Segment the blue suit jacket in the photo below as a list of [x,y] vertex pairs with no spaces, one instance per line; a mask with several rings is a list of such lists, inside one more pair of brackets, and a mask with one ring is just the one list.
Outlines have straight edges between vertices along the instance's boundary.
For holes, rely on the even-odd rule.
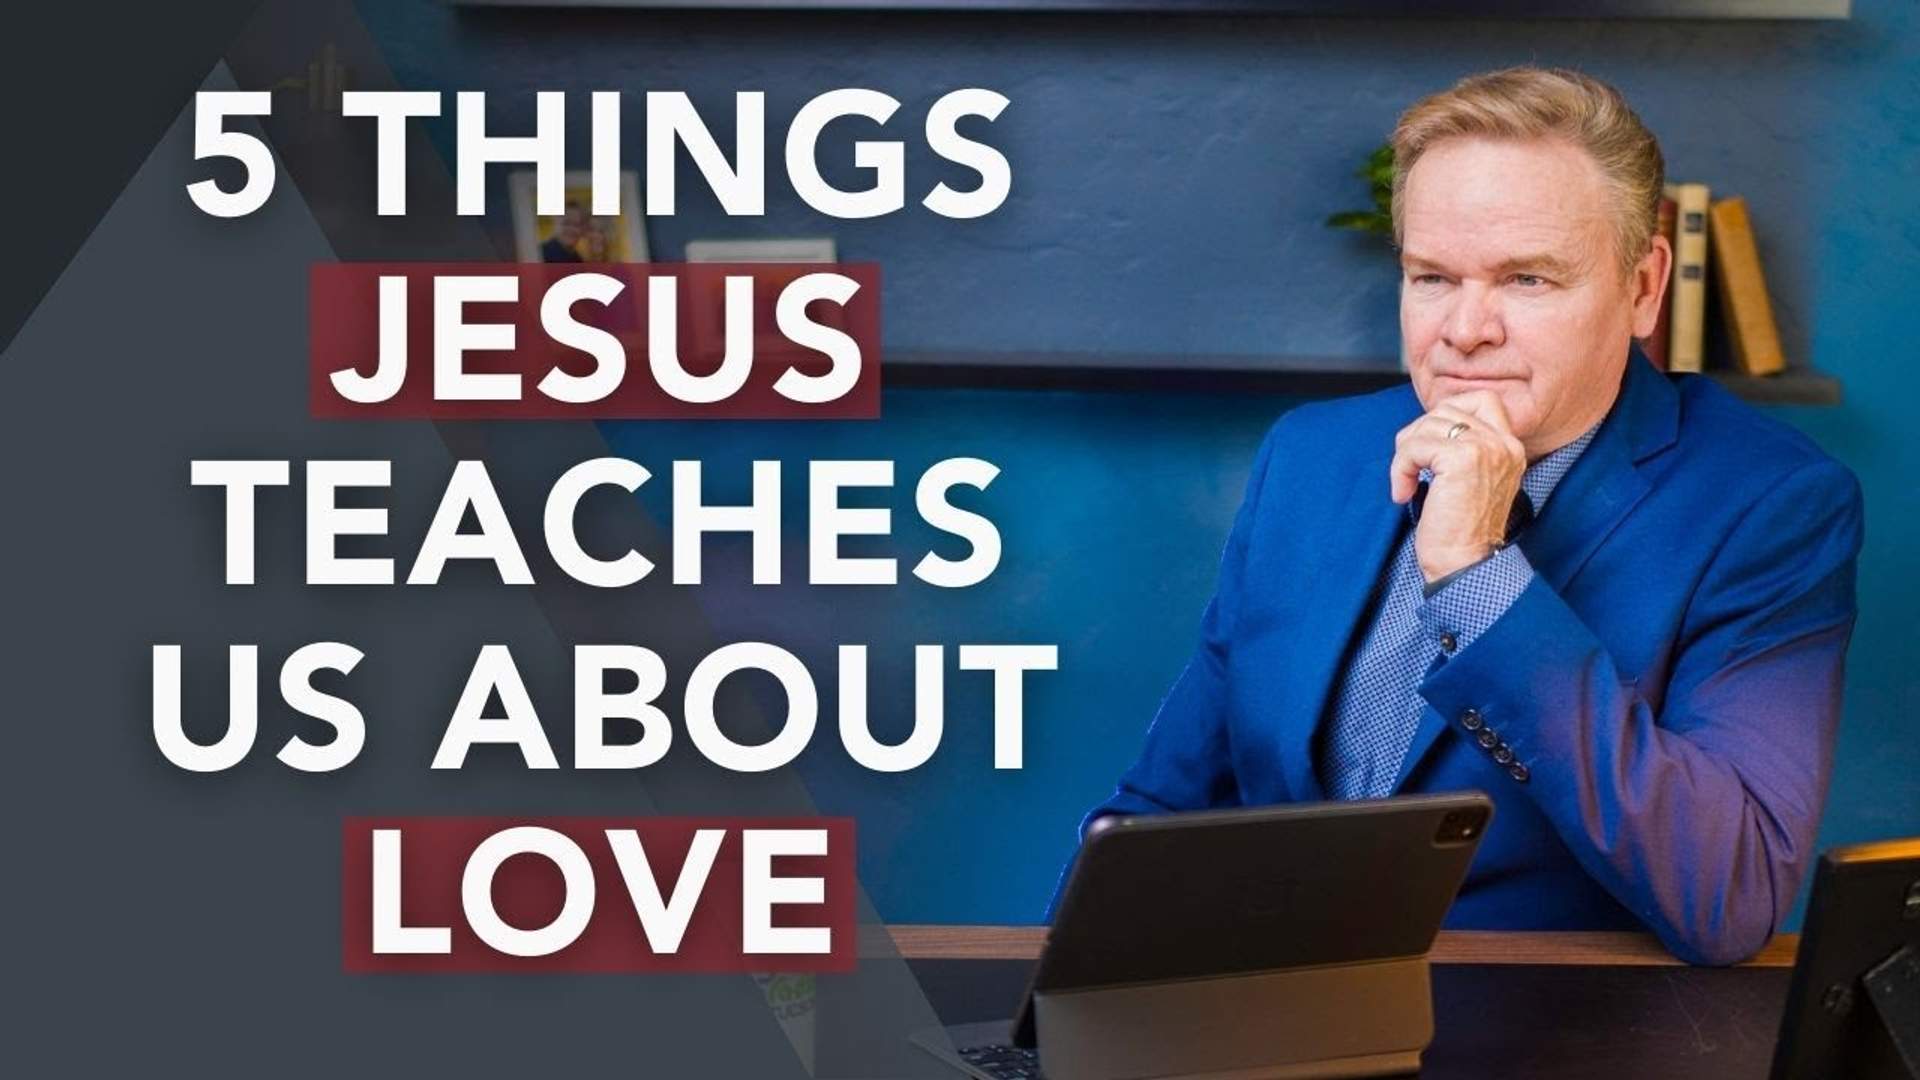
[[[1684,960],[1729,963],[1757,951],[1788,911],[1811,858],[1839,714],[1844,653],[1855,616],[1855,560],[1862,538],[1862,504],[1854,476],[1795,431],[1756,412],[1704,377],[1663,375],[1634,353],[1617,402],[1589,447],[1518,542],[1538,577],[1485,634],[1429,671],[1418,690],[1427,705],[1394,789],[1400,793],[1482,788],[1497,802],[1496,815],[1449,918],[1456,928],[1649,928]],[[1323,799],[1312,747],[1348,653],[1408,516],[1387,494],[1394,432],[1423,411],[1409,385],[1370,395],[1303,406],[1284,414],[1263,442],[1224,553],[1195,654],[1158,711],[1139,761],[1125,773],[1114,796],[1088,816]],[[1471,710],[1513,750],[1526,779],[1497,764],[1459,722]]]

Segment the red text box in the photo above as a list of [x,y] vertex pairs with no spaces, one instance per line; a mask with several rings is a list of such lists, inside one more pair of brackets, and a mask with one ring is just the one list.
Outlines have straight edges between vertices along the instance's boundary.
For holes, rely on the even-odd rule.
[[[315,418],[539,419],[664,418],[830,419],[878,417],[880,405],[880,277],[878,264],[639,264],[321,263],[309,270],[310,410]],[[511,282],[514,300],[463,303],[459,317],[466,323],[511,326],[513,347],[468,349],[460,366],[477,375],[517,375],[520,385],[511,400],[457,400],[435,378],[436,318],[436,279],[496,278]],[[724,317],[727,278],[751,279],[751,358],[743,384],[720,400],[696,403],[674,397],[656,379],[651,363],[654,279],[672,282],[675,304],[672,360],[690,376],[709,376],[721,369],[728,345]],[[560,401],[538,389],[550,371],[586,378],[599,364],[589,352],[555,341],[543,324],[542,301],[554,285],[577,274],[601,274],[619,281],[621,291],[606,303],[582,298],[566,308],[572,321],[613,336],[624,356],[624,372],[610,393],[589,402]],[[779,330],[776,313],[780,293],[805,277],[821,274],[842,275],[857,288],[843,304],[819,298],[804,307],[807,320],[845,337],[859,352],[858,374],[849,389],[829,401],[795,401],[774,388],[787,372],[822,379],[835,367],[828,353],[793,342]],[[405,375],[375,400],[356,400],[335,384],[334,373],[347,371],[372,380],[395,359],[381,353],[382,278],[404,280]]]
[[[830,972],[851,970],[856,962],[854,822],[847,818],[523,818],[413,817],[346,819],[342,833],[343,965],[350,972]],[[546,956],[511,955],[493,948],[472,928],[462,893],[470,858],[489,838],[518,829],[545,829],[577,847],[592,870],[592,915],[572,943]],[[743,947],[747,914],[743,838],[748,831],[787,834],[824,832],[824,855],[775,855],[770,868],[778,879],[819,879],[824,887],[820,903],[775,903],[771,908],[771,926],[827,928],[831,948],[823,953],[750,953]],[[700,830],[721,830],[721,843],[675,952],[657,952],[650,946],[607,834],[629,831],[646,855],[660,898],[671,899]],[[530,852],[505,859],[493,875],[489,901],[500,920],[521,931],[553,924],[567,902],[564,875],[557,861]],[[397,924],[425,933],[447,928],[445,952],[375,952],[375,893],[384,887],[398,889]],[[398,859],[376,871],[376,848],[393,845],[398,836]]]

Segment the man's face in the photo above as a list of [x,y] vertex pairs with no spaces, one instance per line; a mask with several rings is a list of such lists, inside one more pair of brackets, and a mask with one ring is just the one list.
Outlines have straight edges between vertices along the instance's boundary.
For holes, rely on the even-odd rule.
[[1617,393],[1631,336],[1650,334],[1666,278],[1669,250],[1661,239],[1630,275],[1619,267],[1601,172],[1586,152],[1559,140],[1507,141],[1463,137],[1441,141],[1421,155],[1406,178],[1403,194],[1401,325],[1403,346],[1417,396],[1427,410],[1456,394],[1480,389],[1496,392],[1531,459],[1573,440],[1605,415]]

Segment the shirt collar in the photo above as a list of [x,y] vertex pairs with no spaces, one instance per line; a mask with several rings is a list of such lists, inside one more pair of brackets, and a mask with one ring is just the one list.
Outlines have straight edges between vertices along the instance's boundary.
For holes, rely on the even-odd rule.
[[1600,424],[1595,424],[1576,439],[1538,459],[1526,467],[1520,486],[1527,496],[1536,514],[1543,508],[1549,496],[1591,443],[1599,429]]

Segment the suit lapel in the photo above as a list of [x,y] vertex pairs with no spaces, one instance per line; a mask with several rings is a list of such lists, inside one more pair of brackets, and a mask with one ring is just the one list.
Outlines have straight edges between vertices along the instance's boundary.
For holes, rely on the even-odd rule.
[[1339,498],[1315,532],[1320,543],[1330,538],[1352,538],[1350,545],[1320,563],[1325,569],[1304,581],[1300,609],[1315,631],[1301,634],[1293,651],[1294,677],[1286,679],[1276,713],[1282,736],[1281,756],[1288,793],[1293,800],[1318,800],[1326,797],[1319,780],[1313,742],[1360,621],[1369,614],[1375,589],[1381,582],[1407,519],[1407,509],[1385,497],[1393,449],[1392,434],[1421,412],[1409,388],[1404,405],[1390,427],[1378,435],[1378,450],[1370,452],[1353,475],[1340,478]]
[[1537,573],[1556,590],[1563,590],[1650,488],[1637,464],[1672,444],[1678,429],[1678,396],[1668,379],[1641,356],[1637,349],[1629,358],[1619,402],[1595,436],[1594,441],[1554,491],[1542,513],[1518,543]]
[[[1635,346],[1629,356],[1618,401],[1588,447],[1549,498],[1544,509],[1516,542],[1539,577],[1555,590],[1561,592],[1650,489],[1637,464],[1673,444],[1678,424],[1678,396],[1667,377],[1648,362]],[[1399,792],[1447,726],[1447,720],[1431,708],[1425,708],[1392,790]]]

